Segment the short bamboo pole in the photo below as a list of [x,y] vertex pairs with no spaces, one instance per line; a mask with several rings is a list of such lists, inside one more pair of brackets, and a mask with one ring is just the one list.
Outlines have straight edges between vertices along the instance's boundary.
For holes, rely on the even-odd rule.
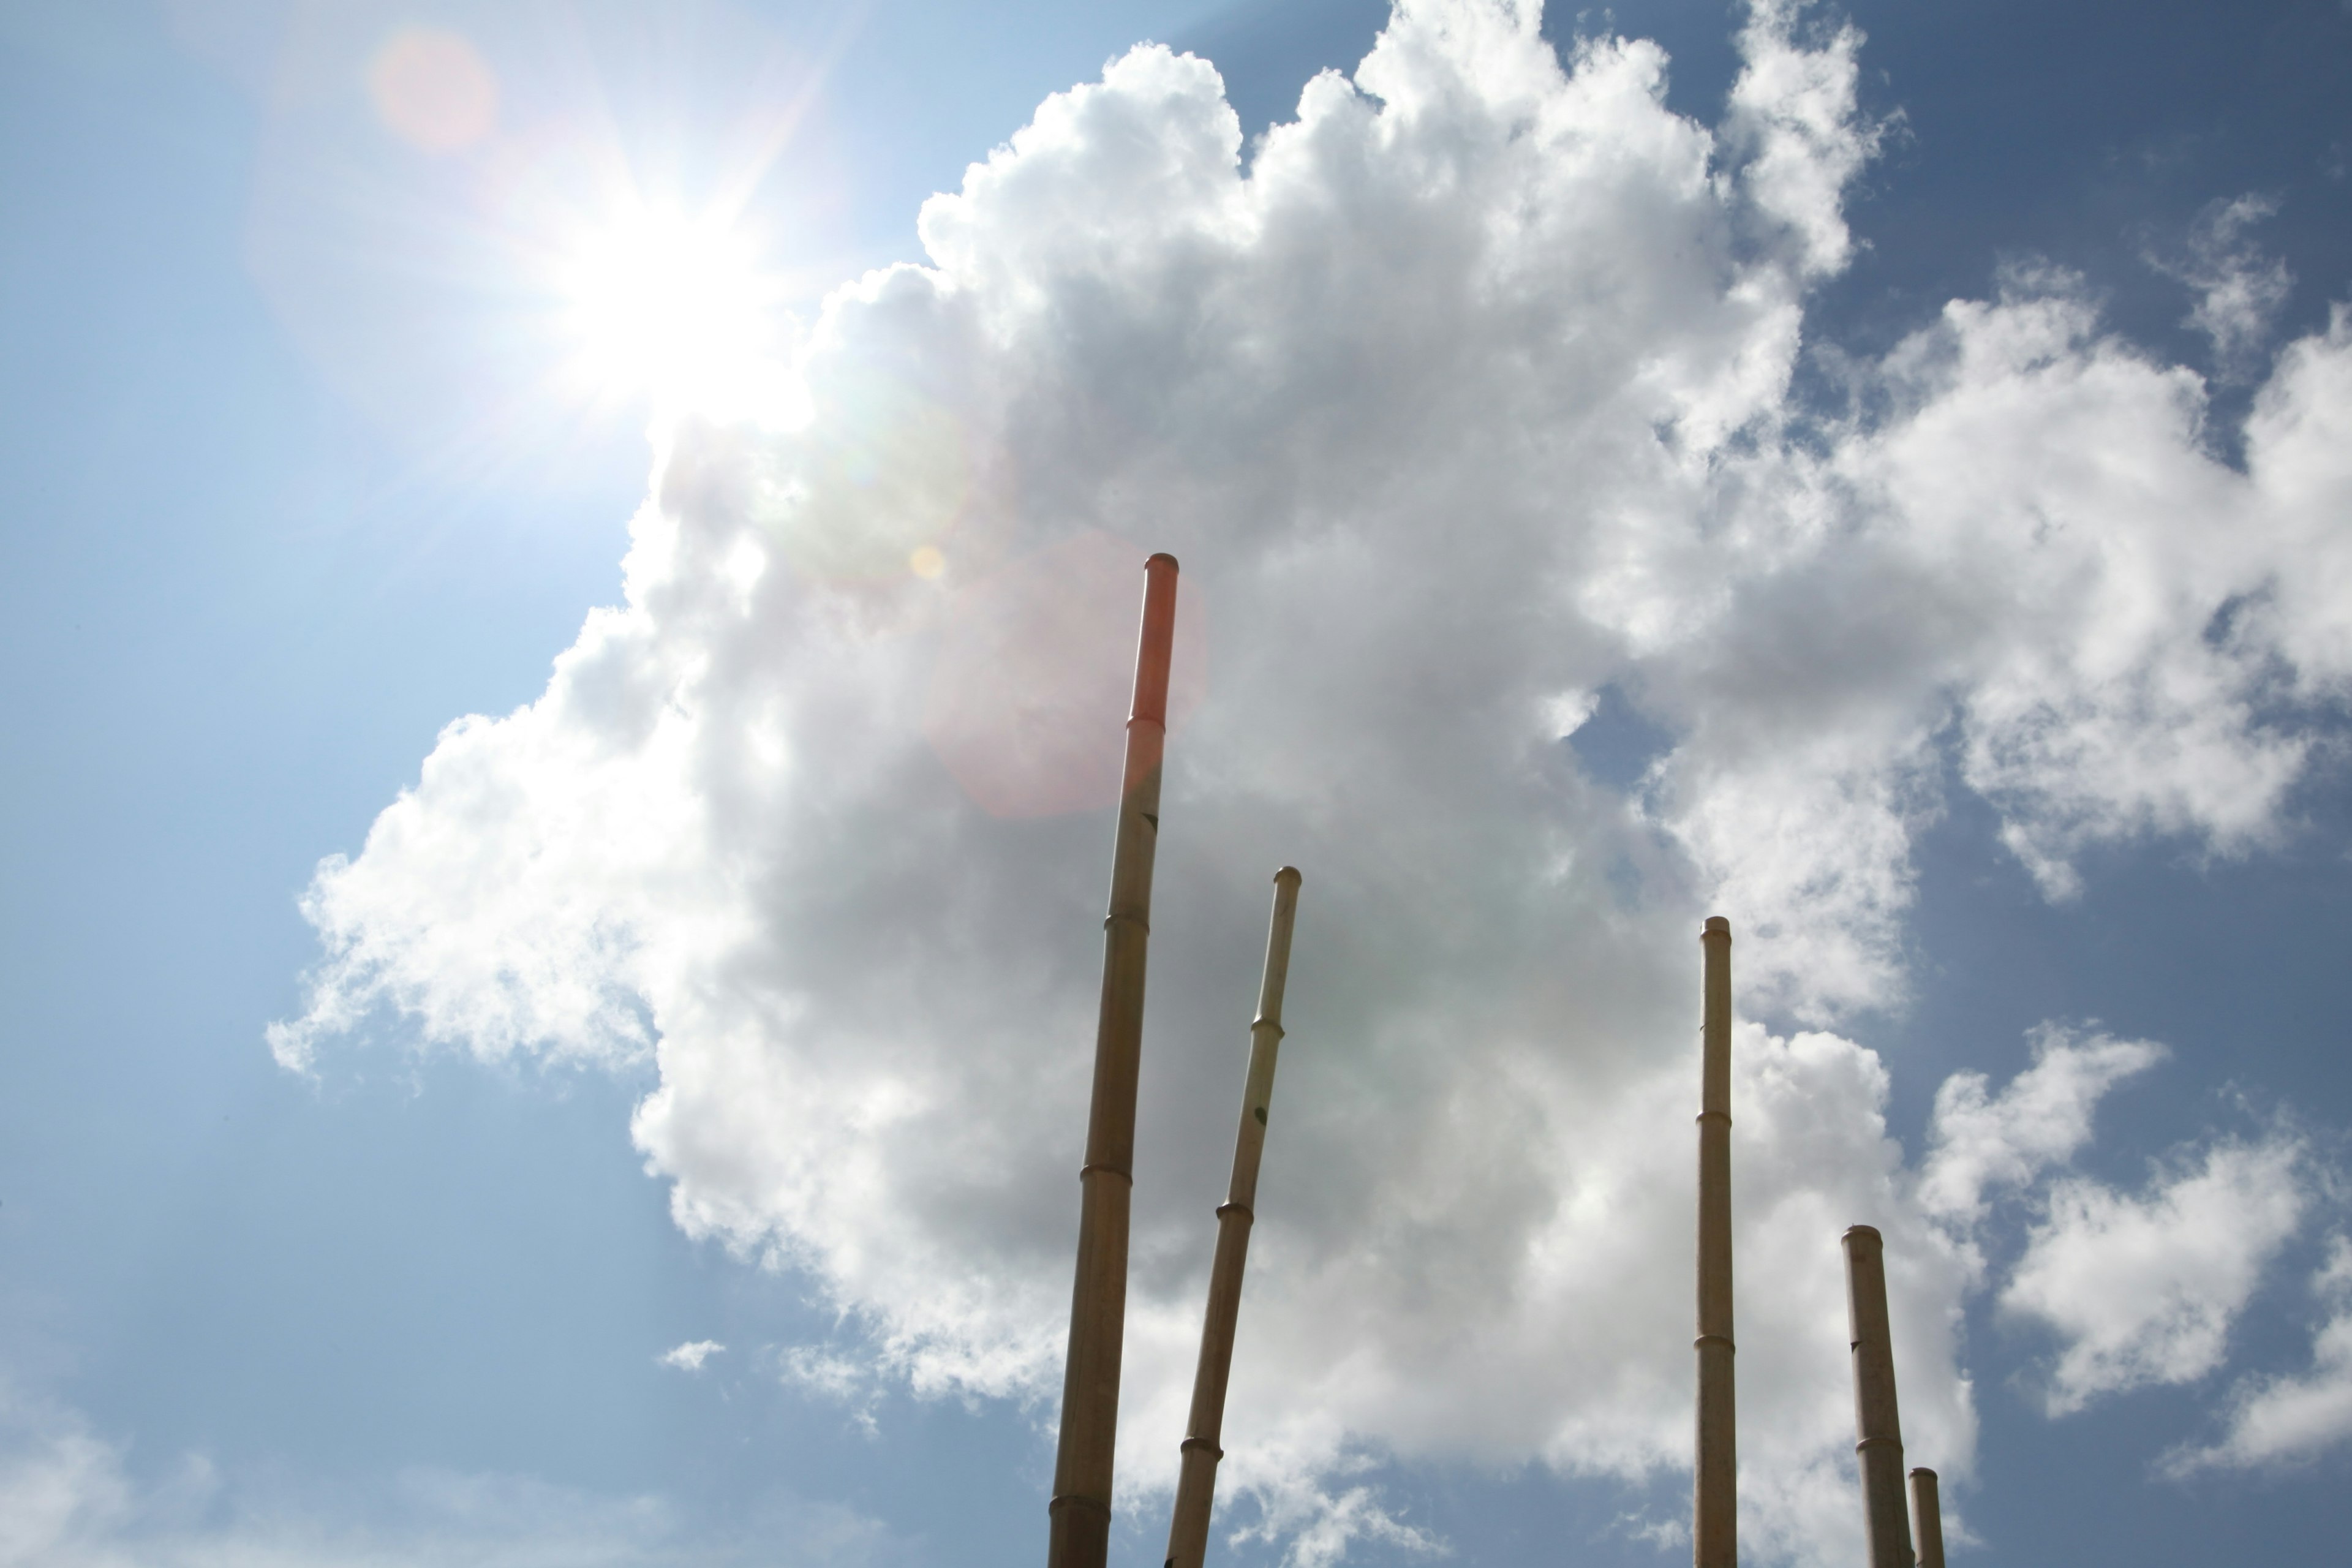
[[1854,1226],[1844,1233],[1857,1426],[1857,1454],[1863,1481],[1869,1568],[1914,1568],[1912,1541],[1904,1489],[1903,1454],[1885,1289],[1882,1237],[1873,1226]]
[[1698,1118],[1698,1205],[1696,1360],[1697,1381],[1693,1518],[1694,1568],[1737,1568],[1737,1487],[1735,1365],[1729,1141],[1730,1127],[1731,931],[1727,918],[1708,917],[1701,933],[1704,952],[1702,1110]]
[[1300,872],[1286,866],[1276,873],[1260,997],[1251,1029],[1251,1048],[1226,1202],[1217,1208],[1218,1232],[1201,1346],[1166,1557],[1166,1568],[1202,1568],[1213,1510],[1216,1469],[1222,1457],[1222,1423],[1270,1100],[1283,1029],[1281,1019]]
[[1155,554],[1146,563],[1146,585],[1105,932],[1105,955],[1087,1147],[1081,1178],[1081,1213],[1050,1525],[1048,1568],[1105,1568],[1111,1511],[1128,1261],[1134,1136],[1150,897],[1158,827],[1178,565],[1171,555]]
[[1916,1468],[1909,1472],[1911,1508],[1916,1536],[1916,1568],[1945,1568],[1937,1473],[1930,1468]]

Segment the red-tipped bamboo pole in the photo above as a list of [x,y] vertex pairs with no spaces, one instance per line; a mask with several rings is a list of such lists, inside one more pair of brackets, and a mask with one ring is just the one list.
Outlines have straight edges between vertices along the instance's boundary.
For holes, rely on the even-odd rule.
[[1737,1479],[1729,1141],[1730,1125],[1731,933],[1728,920],[1717,915],[1706,920],[1701,939],[1704,952],[1702,1110],[1698,1119],[1698,1205],[1696,1360],[1697,1382],[1693,1519],[1694,1568],[1737,1568]]
[[1176,559],[1164,553],[1150,557],[1131,708],[1127,728],[1123,795],[1116,830],[1090,1113],[1081,1183],[1081,1213],[1050,1525],[1048,1568],[1105,1568],[1110,1523],[1129,1246],[1133,1147],[1151,888],[1156,848],[1178,570]]
[[1854,1226],[1844,1233],[1857,1426],[1857,1453],[1864,1488],[1868,1568],[1914,1568],[1910,1524],[1905,1498],[1903,1457],[1885,1289],[1882,1237],[1873,1226]]
[[1166,1568],[1201,1568],[1204,1557],[1221,1447],[1222,1422],[1271,1094],[1283,1028],[1281,1018],[1300,873],[1288,866],[1277,871],[1258,1009],[1251,1026],[1251,1050],[1226,1202],[1216,1210],[1219,1226],[1194,1386],[1167,1552]]

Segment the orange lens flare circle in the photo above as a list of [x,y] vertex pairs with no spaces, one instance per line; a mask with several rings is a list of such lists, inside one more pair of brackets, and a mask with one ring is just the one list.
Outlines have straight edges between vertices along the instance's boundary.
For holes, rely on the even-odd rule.
[[397,137],[424,152],[445,154],[460,151],[486,138],[496,123],[499,98],[496,78],[475,47],[462,36],[444,29],[415,27],[398,30],[379,47],[365,73],[369,96],[380,122]]
[[[1012,563],[951,595],[925,706],[923,731],[936,754],[970,797],[991,816],[1030,818],[1116,806],[1121,795],[1125,722],[1133,680],[1147,550],[1102,531],[1089,531]],[[1170,729],[1181,728],[1206,698],[1208,620],[1198,583],[1180,582],[1169,700]]]

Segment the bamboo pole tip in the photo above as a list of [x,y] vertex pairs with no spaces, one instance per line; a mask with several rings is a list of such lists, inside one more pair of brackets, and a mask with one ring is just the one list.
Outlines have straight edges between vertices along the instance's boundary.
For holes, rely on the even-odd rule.
[[1166,570],[1172,573],[1179,570],[1179,564],[1176,557],[1169,552],[1156,552],[1148,558],[1146,564],[1147,571],[1164,566]]
[[1279,868],[1274,876],[1274,881],[1278,885],[1286,885],[1295,889],[1300,886],[1303,880],[1301,873],[1294,867],[1286,865]]
[[1704,924],[1703,938],[1719,935],[1727,939],[1731,934],[1730,923],[1726,917],[1717,915],[1707,917]]

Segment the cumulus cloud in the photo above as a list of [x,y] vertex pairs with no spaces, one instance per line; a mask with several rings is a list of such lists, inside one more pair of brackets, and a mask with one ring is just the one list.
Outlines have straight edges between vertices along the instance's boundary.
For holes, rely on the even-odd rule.
[[2045,1322],[2062,1341],[2044,1398],[2053,1415],[2078,1411],[2095,1398],[2147,1384],[2187,1383],[2205,1376],[2222,1363],[2229,1328],[2254,1292],[2263,1270],[2301,1223],[2311,1201],[2300,1172],[2306,1154],[2301,1140],[2283,1132],[2259,1142],[2218,1142],[2197,1159],[2158,1173],[2145,1194],[2131,1194],[2083,1177],[2060,1183],[2000,1299],[2003,1307]]
[[2177,1477],[2204,1469],[2270,1468],[2306,1461],[2352,1438],[2352,1241],[2340,1235],[2332,1238],[2326,1261],[2311,1280],[2313,1292],[2330,1313],[2314,1336],[2310,1370],[2300,1373],[2252,1378],[2242,1384],[2232,1396],[2225,1436],[2210,1447],[2186,1447],[2168,1457],[2165,1468]]
[[2352,312],[2340,303],[2332,308],[2328,329],[2283,348],[2272,378],[2260,389],[2247,428],[2248,458],[2262,479],[2264,504],[2256,515],[2263,547],[2281,563],[2247,599],[2246,646],[2274,647],[2284,657],[2296,695],[2341,702],[2352,689],[2352,618],[2342,607],[2352,601],[2352,533],[2341,522],[2352,510],[2352,468],[2342,457],[2352,440]]
[[[856,1331],[863,1365],[919,1389],[1046,1404],[1059,1378],[1108,829],[1100,804],[1147,549],[1179,554],[1196,708],[1171,746],[1160,842],[1126,1357],[1123,1507],[1171,1482],[1270,871],[1305,868],[1286,1050],[1228,1415],[1225,1480],[1305,1562],[1401,1528],[1349,1468],[1365,1454],[1458,1457],[1638,1479],[1685,1463],[1697,917],[1732,917],[1747,1010],[1734,1113],[1739,1256],[1778,1288],[1742,1298],[1743,1534],[1763,1559],[1854,1550],[1839,1232],[1859,1220],[1885,1232],[1912,1448],[1964,1476],[1975,1438],[1957,1316],[1976,1264],[1939,1222],[2057,1151],[2135,1047],[2065,1044],[1998,1100],[1958,1088],[1927,1205],[1883,1125],[1885,1069],[1837,1020],[1900,1002],[1912,837],[1954,784],[1982,794],[2045,889],[2064,896],[2085,845],[2161,833],[2230,853],[2265,842],[2308,743],[2273,717],[2280,693],[2333,701],[2352,665],[2343,605],[2281,580],[2307,543],[2352,574],[2326,521],[2349,479],[2344,327],[2289,349],[2257,404],[2242,472],[2207,453],[2200,380],[2111,339],[2071,281],[2021,276],[1994,301],[1958,301],[1856,380],[1851,410],[1803,411],[1790,398],[1808,289],[1850,253],[1840,196],[1876,135],[1854,112],[1857,36],[1799,37],[1788,6],[1759,5],[1722,126],[1670,113],[1655,45],[1601,36],[1558,58],[1528,3],[1405,0],[1354,76],[1321,75],[1242,168],[1240,126],[1209,63],[1143,47],[1064,95],[921,214],[929,259],[845,286],[805,335],[796,412],[667,431],[632,537],[623,605],[593,613],[533,704],[453,725],[355,857],[324,862],[303,903],[325,946],[306,1013],[269,1037],[289,1068],[379,1013],[474,1054],[656,1065],[632,1130],[687,1229],[805,1273]],[[1560,734],[1612,685],[1668,740],[1636,800],[1584,776]],[[2054,1260],[2017,1298],[2107,1344]]]

